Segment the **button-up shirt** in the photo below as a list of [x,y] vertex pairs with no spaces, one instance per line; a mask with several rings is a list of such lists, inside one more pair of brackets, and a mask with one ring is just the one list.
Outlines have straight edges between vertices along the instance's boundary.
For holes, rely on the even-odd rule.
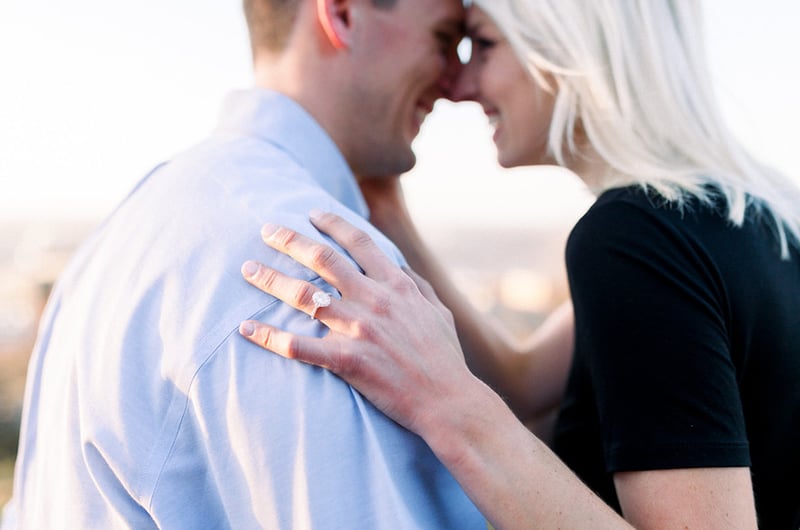
[[207,141],[177,156],[148,175],[81,248],[53,291],[30,364],[13,498],[7,509],[3,528],[48,529],[252,529],[486,529],[484,519],[423,441],[384,416],[352,388],[328,371],[283,358],[252,345],[236,332],[241,321],[254,318],[299,334],[321,336],[327,331],[319,322],[248,285],[239,274],[242,262],[252,258],[339,295],[315,274],[260,242],[260,228],[265,221],[281,224],[328,243],[306,220],[311,208],[334,211],[366,230],[397,263],[403,263],[399,252],[365,220],[368,212],[352,173],[329,136],[298,104],[284,96],[260,89],[234,93],[225,104],[219,128]]

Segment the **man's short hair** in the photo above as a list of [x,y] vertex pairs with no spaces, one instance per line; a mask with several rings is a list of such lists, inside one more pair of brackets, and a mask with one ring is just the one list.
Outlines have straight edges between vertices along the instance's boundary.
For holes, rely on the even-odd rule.
[[243,0],[244,13],[250,35],[251,45],[254,50],[258,48],[265,48],[271,51],[279,51],[283,49],[293,28],[300,0]]
[[[248,26],[252,49],[263,48],[272,51],[281,51],[286,45],[295,22],[298,8],[302,0],[243,0],[244,15]],[[392,8],[398,0],[371,0],[374,5],[383,8]]]

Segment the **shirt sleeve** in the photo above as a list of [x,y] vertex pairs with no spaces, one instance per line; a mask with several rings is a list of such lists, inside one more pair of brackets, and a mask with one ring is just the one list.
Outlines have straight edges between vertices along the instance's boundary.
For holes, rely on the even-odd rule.
[[587,359],[601,428],[606,467],[609,472],[639,470],[699,467],[750,466],[748,447],[736,373],[729,351],[725,286],[714,263],[692,235],[691,224],[698,219],[680,219],[680,213],[617,200],[594,206],[572,231],[567,249],[567,265],[576,318],[576,356]]

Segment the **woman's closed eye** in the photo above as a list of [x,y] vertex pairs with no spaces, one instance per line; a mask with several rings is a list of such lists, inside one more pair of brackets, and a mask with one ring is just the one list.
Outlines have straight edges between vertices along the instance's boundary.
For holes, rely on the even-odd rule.
[[470,38],[471,44],[471,57],[481,62],[486,60],[491,50],[497,45],[499,41],[488,37],[478,36],[474,36]]
[[497,41],[489,38],[481,37],[473,37],[471,38],[473,50],[478,52],[487,51],[492,48],[497,44]]

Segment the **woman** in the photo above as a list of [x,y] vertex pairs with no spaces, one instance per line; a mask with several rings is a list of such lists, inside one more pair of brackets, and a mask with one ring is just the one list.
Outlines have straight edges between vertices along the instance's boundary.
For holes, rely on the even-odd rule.
[[310,285],[249,262],[243,269],[248,281],[319,319],[332,330],[325,339],[297,337],[255,322],[242,323],[242,334],[278,354],[323,366],[342,376],[390,416],[425,439],[497,529],[581,525],[589,528],[625,524],[594,498],[513,415],[498,396],[469,372],[463,361],[504,396],[521,420],[541,419],[563,398],[552,442],[555,453],[606,502],[636,527],[798,528],[800,524],[800,385],[800,192],[790,181],[753,161],[722,125],[703,60],[699,4],[693,0],[478,0],[468,11],[466,28],[474,49],[452,97],[479,101],[496,128],[494,138],[503,167],[556,163],[574,170],[599,197],[570,235],[566,256],[573,308],[562,308],[519,354],[459,296],[424,248],[407,215],[395,180],[364,187],[375,223],[391,236],[452,312],[459,335],[452,330],[451,316],[425,281],[392,267],[369,240],[334,215],[315,213],[311,221],[346,249],[365,274],[335,252],[281,227],[265,226],[264,241],[312,268],[341,292],[342,300],[323,300]]

